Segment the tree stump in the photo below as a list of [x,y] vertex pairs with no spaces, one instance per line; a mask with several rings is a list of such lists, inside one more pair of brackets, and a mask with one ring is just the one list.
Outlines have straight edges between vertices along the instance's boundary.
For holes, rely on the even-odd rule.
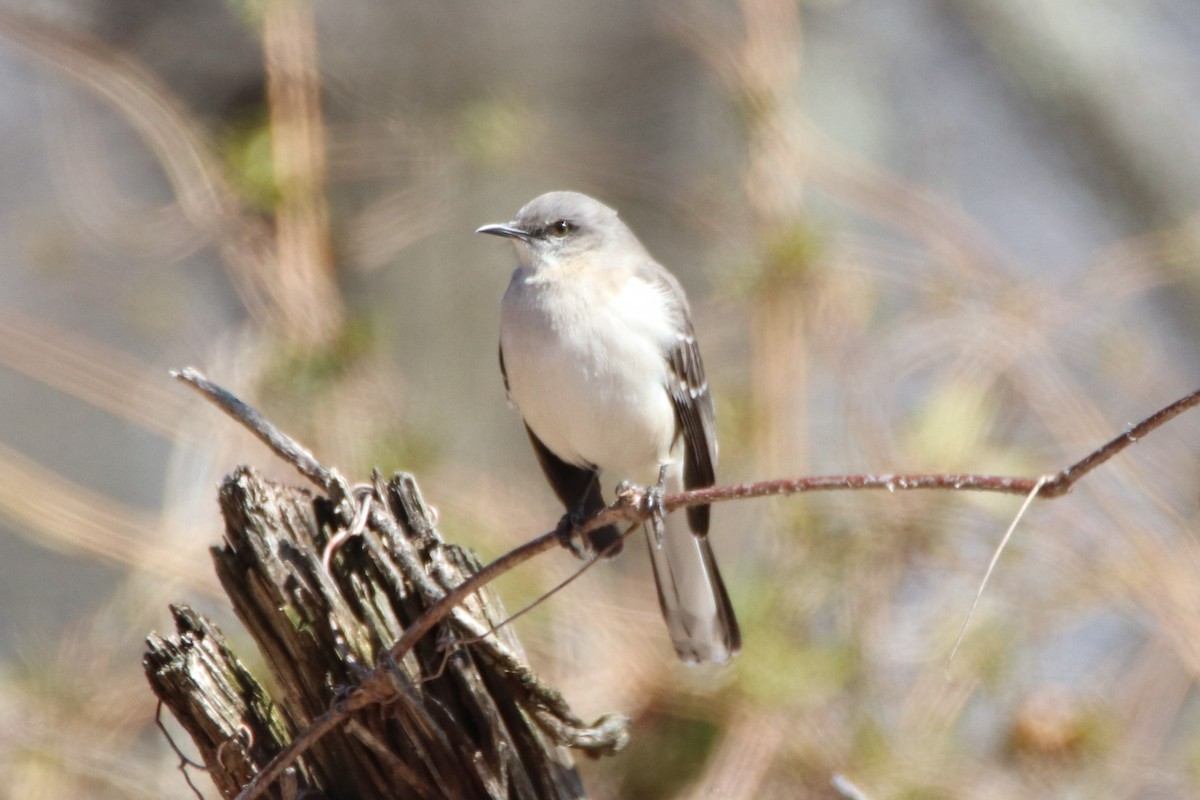
[[[589,726],[576,718],[559,695],[530,672],[510,626],[486,635],[507,617],[498,598],[486,589],[471,596],[399,662],[388,663],[387,649],[421,613],[480,566],[471,554],[442,540],[412,477],[403,473],[386,483],[377,476],[372,492],[347,503],[271,483],[244,466],[225,480],[219,492],[226,529],[226,545],[212,550],[217,573],[236,613],[259,648],[271,677],[268,690],[237,660],[214,625],[188,607],[173,607],[177,631],[173,637],[150,636],[143,662],[152,689],[191,736],[212,779],[224,796],[233,797],[306,727],[331,708],[341,690],[354,686],[382,660],[395,689],[392,700],[354,711],[346,722],[313,742],[264,796],[350,798],[577,798],[585,796],[568,747],[602,755],[625,745],[627,720],[612,714]],[[335,549],[327,571],[321,557],[331,538],[349,529],[351,516],[366,509],[364,529]]]

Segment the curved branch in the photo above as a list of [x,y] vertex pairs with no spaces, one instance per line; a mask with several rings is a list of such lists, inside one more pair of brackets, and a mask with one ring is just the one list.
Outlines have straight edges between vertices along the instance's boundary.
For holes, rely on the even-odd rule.
[[[1200,404],[1200,389],[1166,406],[1057,473],[1036,478],[974,474],[859,474],[816,476],[753,482],[673,493],[662,498],[667,511],[700,504],[819,491],[885,489],[892,491],[929,490],[980,491],[1051,498],[1063,496],[1083,477],[1131,445],[1184,412]],[[413,646],[465,599],[502,574],[561,543],[567,536],[580,535],[617,522],[636,523],[648,520],[653,514],[646,490],[634,486],[620,493],[614,503],[587,519],[574,531],[562,528],[547,532],[492,561],[446,594],[411,624],[359,686],[340,697],[326,714],[316,720],[243,789],[237,800],[251,800],[316,740],[345,721],[352,712],[370,704],[393,700],[399,693],[390,676],[390,665],[402,659]],[[262,415],[190,367],[172,374],[210,399],[255,434],[306,477],[328,491],[337,491],[340,479],[336,472],[319,464],[309,451],[273,426]]]

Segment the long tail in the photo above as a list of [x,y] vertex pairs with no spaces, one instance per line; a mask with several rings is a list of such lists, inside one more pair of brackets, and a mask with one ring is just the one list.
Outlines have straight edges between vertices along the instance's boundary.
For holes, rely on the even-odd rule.
[[687,663],[715,662],[726,663],[741,650],[741,635],[734,611],[721,578],[708,537],[694,535],[688,526],[685,514],[680,513],[667,517],[662,545],[656,543],[652,525],[646,524],[645,529],[661,607],[674,646],[680,658]]

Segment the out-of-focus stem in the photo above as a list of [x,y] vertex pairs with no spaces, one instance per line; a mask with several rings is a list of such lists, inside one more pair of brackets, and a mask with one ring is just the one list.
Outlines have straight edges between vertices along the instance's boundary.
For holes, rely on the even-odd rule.
[[326,167],[316,48],[316,33],[312,9],[307,0],[266,0],[263,10],[263,43],[273,151],[273,165],[279,194],[276,207],[277,297],[286,337],[302,345],[319,346],[329,341],[342,327],[343,311],[333,274],[328,210],[324,194]]
[[777,246],[780,241],[794,240],[794,231],[802,226],[803,164],[792,139],[796,134],[796,82],[800,73],[801,30],[797,4],[788,0],[742,0],[744,33],[736,73],[747,122],[748,156],[744,186],[762,256],[756,291],[751,307],[753,347],[752,382],[755,421],[755,446],[760,470],[774,474],[803,470],[808,460],[804,422],[807,403],[807,340],[803,317],[806,276],[801,264],[777,263],[797,256],[793,248]]

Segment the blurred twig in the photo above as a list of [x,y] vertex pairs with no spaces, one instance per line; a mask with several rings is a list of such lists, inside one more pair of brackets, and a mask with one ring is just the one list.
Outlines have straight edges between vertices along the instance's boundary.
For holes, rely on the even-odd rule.
[[239,201],[201,127],[163,83],[133,59],[85,34],[0,8],[0,37],[42,64],[53,69],[109,104],[125,118],[155,155],[174,191],[174,202],[188,222],[202,235],[217,240],[240,298],[249,312],[262,319],[271,316],[268,288],[272,247],[267,229],[257,220],[242,214]]
[[795,4],[773,0],[742,0],[740,29],[696,0],[685,14],[673,14],[663,20],[705,63],[746,111],[749,164],[742,186],[760,227],[802,220],[800,196],[805,182],[818,186],[837,198],[922,243],[952,269],[975,280],[991,280],[989,267],[998,262],[988,236],[977,223],[927,190],[886,169],[859,158],[822,131],[804,112],[798,100],[797,80],[801,72],[801,21]]
[[341,324],[340,295],[330,273],[327,221],[323,198],[324,172],[311,24],[294,2],[270,2],[267,22],[273,25],[265,36],[271,100],[282,104],[273,121],[280,195],[280,230],[274,232],[246,208],[226,176],[207,134],[173,93],[156,77],[134,59],[82,33],[0,8],[0,36],[32,58],[64,75],[115,108],[152,150],[170,182],[180,214],[195,230],[201,241],[212,240],[219,248],[239,297],[250,314],[293,341],[311,345],[326,342]]
[[150,368],[125,352],[5,307],[0,315],[0,366],[32,378],[115,416],[143,427],[169,439],[180,436],[178,421],[184,417],[184,406],[178,394],[163,389],[158,380],[147,379]]
[[808,406],[808,381],[811,292],[810,249],[806,245],[804,195],[809,165],[798,142],[803,130],[797,89],[802,67],[803,40],[799,5],[789,0],[741,0],[739,25],[719,20],[716,12],[693,2],[688,14],[669,16],[664,20],[722,80],[743,114],[747,143],[747,162],[742,177],[742,194],[750,211],[758,247],[756,285],[751,304],[751,381],[755,423],[753,447],[758,468],[768,473],[803,471],[808,463],[807,432],[797,411]]
[[288,331],[294,339],[312,345],[327,344],[342,327],[342,309],[337,297],[330,240],[329,214],[324,195],[326,172],[323,125],[320,104],[315,22],[309,0],[267,0],[263,6],[263,42],[277,201],[275,212],[276,256],[281,267],[277,274],[280,294],[288,300],[280,304]]
[[158,544],[159,521],[140,510],[126,506],[106,496],[69,481],[14,450],[0,444],[0,512],[10,519],[36,531],[38,543],[70,551],[82,551],[109,561],[168,576],[205,591],[213,591],[211,582],[198,580],[190,556],[179,551],[178,547]]
[[840,797],[846,800],[868,800],[867,795],[863,792],[842,774],[838,773],[831,778],[831,784]]
[[200,126],[161,81],[132,58],[82,33],[7,10],[0,10],[0,36],[31,57],[74,81],[114,107],[137,131],[159,160],[183,210],[199,228],[208,229],[225,214],[233,194],[225,184],[219,160],[212,153]]

